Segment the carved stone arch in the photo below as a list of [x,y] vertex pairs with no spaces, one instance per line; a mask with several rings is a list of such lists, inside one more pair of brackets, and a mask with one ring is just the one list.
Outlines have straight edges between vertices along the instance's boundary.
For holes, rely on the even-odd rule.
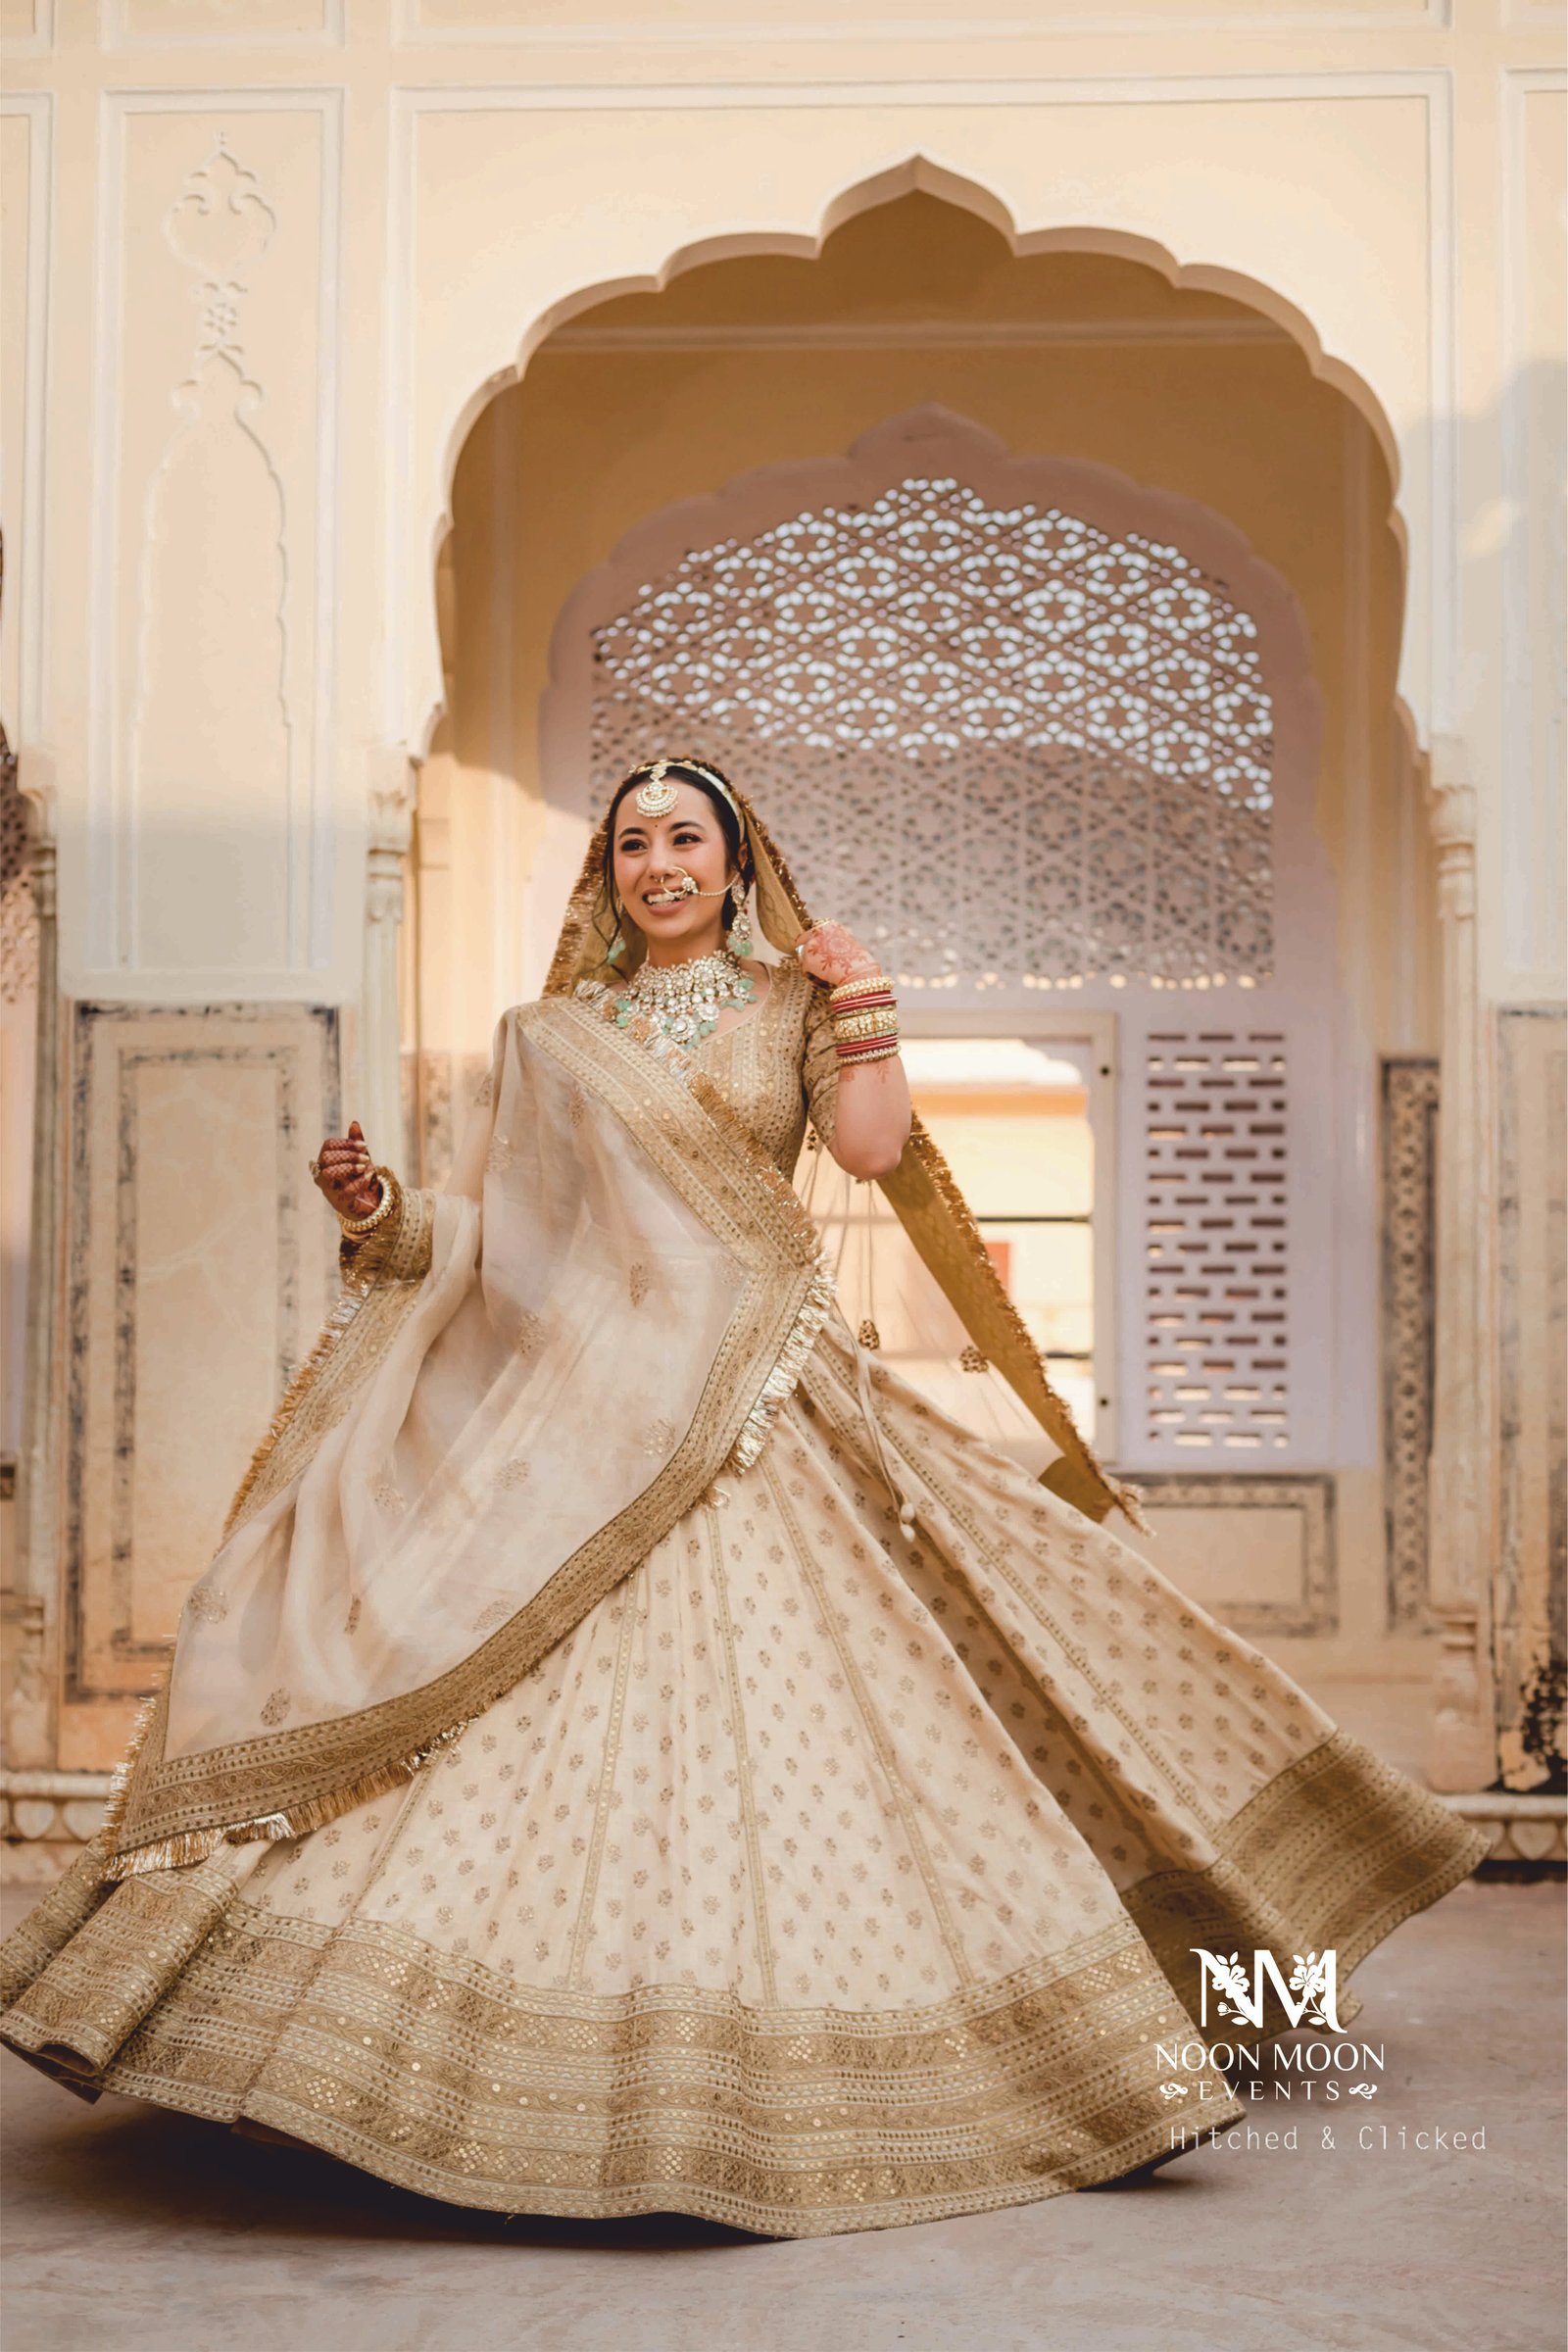
[[[404,602],[396,617],[408,686],[406,741],[416,761],[426,756],[446,707],[432,589],[441,550],[454,527],[453,487],[463,449],[482,409],[524,375],[533,356],[559,328],[622,296],[660,292],[692,270],[748,257],[816,259],[834,231],[867,211],[918,191],[986,220],[1020,258],[1052,253],[1098,254],[1153,270],[1176,289],[1214,293],[1247,306],[1281,328],[1301,349],[1313,375],[1334,388],[1366,422],[1390,466],[1392,501],[1388,521],[1408,573],[1411,542],[1430,564],[1430,514],[1422,507],[1412,529],[1403,493],[1400,439],[1373,384],[1347,357],[1328,348],[1308,313],[1275,285],[1230,266],[1181,257],[1159,239],[1105,221],[1057,222],[1046,227],[1024,226],[996,189],[925,153],[905,154],[841,188],[796,226],[783,223],[710,230],[664,252],[654,268],[629,268],[569,289],[530,318],[520,333],[501,325],[495,365],[455,401],[440,424],[439,485],[411,478],[407,492],[416,505],[393,534],[403,593],[424,601],[422,614]],[[1420,681],[1417,710],[1400,694],[1396,714],[1413,752],[1429,739],[1424,658],[1415,660],[1407,615],[1405,667]]]

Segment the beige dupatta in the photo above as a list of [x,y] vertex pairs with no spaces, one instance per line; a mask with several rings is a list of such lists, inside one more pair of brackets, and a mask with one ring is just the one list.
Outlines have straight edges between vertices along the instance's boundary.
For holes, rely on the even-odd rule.
[[383,1261],[348,1298],[291,1393],[239,1498],[222,1547],[187,1601],[172,1661],[112,1801],[112,1878],[196,1860],[223,1840],[297,1836],[403,1778],[535,1664],[730,1467],[748,1466],[815,1339],[833,1295],[814,1228],[798,1199],[704,1082],[574,998],[518,1007],[499,1023],[491,1068],[445,1195],[406,1195],[401,1226]]
[[[402,1780],[520,1679],[729,1468],[754,1461],[827,1315],[833,1292],[814,1226],[795,1194],[688,1056],[603,1018],[612,923],[603,880],[601,826],[573,893],[543,1000],[502,1017],[490,1067],[445,1194],[407,1193],[397,1221],[351,1254],[346,1296],[287,1396],[235,1501],[220,1551],[188,1598],[166,1684],[148,1704],[110,1801],[109,1877],[187,1864],[229,1840],[298,1836]],[[1062,1450],[1043,1482],[1098,1518],[1128,1496],[1103,1475],[1054,1394],[940,1154],[917,1121],[900,1167],[882,1188],[969,1333]],[[809,921],[781,858],[745,801],[763,934],[786,952]]]

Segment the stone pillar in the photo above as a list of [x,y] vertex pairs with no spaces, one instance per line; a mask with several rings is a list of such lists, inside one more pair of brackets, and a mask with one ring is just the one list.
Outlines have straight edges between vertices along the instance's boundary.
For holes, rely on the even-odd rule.
[[404,748],[383,746],[371,754],[364,966],[357,1104],[345,1116],[358,1115],[374,1153],[382,1162],[398,1167],[403,1155],[399,982],[399,933],[404,913],[404,863],[410,844],[418,769]]
[[51,1767],[56,1757],[56,1690],[51,1651],[57,1619],[59,1334],[64,1193],[61,1136],[64,1080],[62,1009],[58,984],[57,859],[49,797],[30,782],[37,760],[28,754],[29,882],[35,925],[35,1040],[23,1432],[17,1494],[17,1554],[3,1591],[6,1647],[2,1714],[7,1762],[16,1767]]
[[1481,1056],[1476,930],[1476,809],[1463,745],[1454,737],[1434,741],[1429,781],[1429,811],[1438,852],[1443,1002],[1436,1228],[1435,1378],[1429,1501],[1431,1593],[1442,1641],[1430,1759],[1430,1782],[1440,1790],[1480,1790],[1497,1776],[1490,1574],[1492,1384],[1487,1283],[1490,1176],[1487,1139],[1491,1131]]

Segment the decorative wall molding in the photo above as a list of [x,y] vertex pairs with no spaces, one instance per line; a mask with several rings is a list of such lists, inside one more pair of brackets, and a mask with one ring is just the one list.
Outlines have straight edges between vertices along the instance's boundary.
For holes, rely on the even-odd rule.
[[1429,1502],[1431,1596],[1443,1640],[1436,1685],[1431,1777],[1435,1788],[1455,1790],[1486,1788],[1496,1776],[1495,1692],[1493,1673],[1487,1476],[1493,1397],[1486,1292],[1492,1206],[1486,1145],[1492,1105],[1481,1061],[1476,927],[1476,800],[1466,745],[1446,735],[1434,743],[1429,781],[1429,811],[1438,857],[1443,1007],[1437,1223],[1437,1285],[1433,1427]]
[[1289,1601],[1204,1597],[1203,1606],[1238,1632],[1260,1638],[1333,1635],[1339,1628],[1336,1488],[1332,1474],[1190,1475],[1140,1471],[1137,1483],[1147,1507],[1159,1514],[1183,1511],[1294,1514],[1299,1525],[1299,1589]]
[[[1561,647],[1565,632],[1560,479],[1539,478],[1531,463],[1532,403],[1541,401],[1527,328],[1531,268],[1546,272],[1554,297],[1561,234],[1559,224],[1528,218],[1526,116],[1531,101],[1568,93],[1568,74],[1560,69],[1505,69],[1500,77],[1501,220],[1500,246],[1501,342],[1498,371],[1505,507],[1510,521],[1503,559],[1498,647],[1506,683],[1502,698],[1503,764],[1514,821],[1501,829],[1503,910],[1501,932],[1514,972],[1544,977],[1544,994],[1559,985],[1568,914],[1562,783],[1567,723],[1563,663],[1541,649]],[[1561,365],[1547,369],[1551,433],[1560,431]],[[1568,14],[1559,7],[1539,13],[1561,33]],[[1545,617],[1535,608],[1543,592],[1555,598],[1556,611]],[[1532,563],[1533,546],[1545,550],[1545,561]],[[1552,715],[1542,725],[1542,706],[1549,701]]]
[[1429,1600],[1429,1467],[1433,1429],[1439,1066],[1435,1056],[1387,1057],[1382,1066],[1382,1367],[1384,1417],[1384,1491],[1388,1624],[1391,1630],[1424,1630],[1432,1623]]
[[26,241],[20,311],[15,291],[10,297],[11,334],[21,338],[24,375],[20,449],[10,453],[6,471],[13,488],[6,499],[5,628],[17,630],[17,707],[7,715],[18,752],[32,751],[47,734],[45,652],[47,443],[53,253],[55,99],[51,92],[0,94],[0,121],[24,122],[28,125]]
[[55,39],[56,0],[31,0],[30,12],[31,24],[27,32],[7,34],[0,49],[6,62],[17,62],[46,56],[53,50]]
[[[68,1709],[125,1699],[146,1689],[171,1637],[179,1599],[205,1565],[251,1446],[325,1316],[331,1236],[322,1229],[305,1162],[320,1133],[334,1131],[338,1115],[338,1015],[332,1007],[241,1004],[163,1007],[78,1003],[74,1009],[71,1208],[67,1271],[68,1366],[61,1685]],[[143,1160],[142,1128],[151,1120],[155,1139]]]
[[109,1772],[0,1769],[0,1885],[46,1883],[64,1874],[101,1825],[112,1777]]
[[1079,35],[1184,38],[1200,32],[1293,34],[1449,29],[1452,0],[1375,0],[1365,6],[1287,7],[1276,11],[1248,0],[1231,10],[1197,0],[1192,7],[1161,14],[1132,7],[1097,13],[1080,5],[1042,9],[1034,15],[958,20],[910,16],[889,20],[791,17],[774,21],[712,18],[706,22],[605,20],[555,24],[428,24],[423,0],[398,0],[393,39],[402,46],[557,49],[615,45],[641,49],[772,45],[839,47],[952,42],[961,35],[963,44],[1038,41]]
[[249,15],[239,14],[222,0],[160,0],[164,14],[171,20],[166,29],[137,29],[137,20],[145,11],[149,0],[102,0],[101,45],[106,53],[177,53],[192,51],[247,51],[307,50],[343,46],[346,38],[345,0],[318,0],[318,23],[315,27],[295,28],[267,24],[254,0]]
[[1294,350],[1294,340],[1269,319],[1240,316],[1227,318],[1097,318],[1039,320],[928,318],[880,321],[806,320],[780,323],[743,320],[662,325],[654,321],[562,326],[550,339],[549,350],[555,352],[820,351],[1183,347],[1275,346]]
[[1568,1798],[1561,1796],[1534,1796],[1506,1791],[1450,1794],[1443,1800],[1461,1818],[1492,1829],[1495,1835],[1492,1851],[1478,1868],[1483,1877],[1497,1875],[1558,1875],[1568,1866]]
[[1565,1591],[1568,1587],[1568,1017],[1560,1006],[1504,1006],[1497,1015],[1498,1146],[1497,1252],[1497,1410],[1499,1503],[1494,1618],[1499,1774],[1510,1789],[1561,1788],[1565,1778]]
[[[283,564],[281,639],[297,713],[293,757],[277,776],[282,860],[275,897],[281,909],[270,953],[192,962],[190,992],[210,992],[215,968],[223,990],[275,994],[280,976],[324,967],[329,959],[333,794],[338,361],[343,92],[335,89],[105,91],[100,99],[96,401],[94,493],[97,525],[90,622],[91,723],[87,781],[88,887],[87,968],[117,982],[137,972],[167,972],[172,993],[187,978],[176,956],[147,951],[141,932],[141,831],[133,761],[135,735],[117,698],[117,679],[135,674],[145,703],[145,663],[131,660],[120,583],[157,554],[158,510],[146,490],[139,509],[126,497],[123,381],[131,340],[126,331],[125,242],[134,219],[125,199],[127,141],[133,126],[154,118],[206,118],[207,131],[193,124],[184,190],[176,180],[158,201],[174,253],[207,270],[195,368],[175,392],[193,411],[187,429],[227,431],[237,464],[248,447],[266,466],[278,513],[275,560]],[[237,340],[241,297],[256,303],[262,199],[252,172],[236,163],[224,122],[282,115],[315,121],[318,178],[308,231],[268,199],[281,233],[309,240],[315,273],[314,357],[306,395],[278,362],[272,386],[310,404],[312,452],[286,469],[267,454],[279,426]],[[223,541],[208,500],[188,497],[180,510],[196,543],[170,545],[173,575],[194,595]],[[260,693],[244,664],[267,631],[260,625],[237,647],[216,649],[245,673],[249,701]],[[201,413],[219,394],[229,394],[229,421]],[[310,528],[291,517],[292,497],[315,509]],[[130,526],[148,534],[133,549],[121,543]],[[155,624],[145,601],[137,622],[144,635]],[[136,364],[146,368],[149,349],[143,326]],[[294,616],[299,598],[308,597],[309,625]],[[185,364],[185,352],[168,353],[172,372]]]

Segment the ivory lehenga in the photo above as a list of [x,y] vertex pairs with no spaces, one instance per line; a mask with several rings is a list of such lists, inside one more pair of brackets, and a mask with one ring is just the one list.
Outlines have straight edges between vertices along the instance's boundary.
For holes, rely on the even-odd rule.
[[[1203,2065],[1162,2072],[1156,2051],[1194,2040],[1199,1947],[1339,1953],[1340,1975],[1482,1859],[1487,1838],[1342,1731],[1298,1686],[1099,1522],[1137,1505],[1096,1464],[1052,1393],[935,1151],[918,1128],[886,1194],[975,1342],[1032,1406],[1060,1452],[1041,1483],[864,1353],[836,1307],[816,1231],[789,1183],[808,1118],[832,1138],[835,1063],[819,988],[787,958],[756,1010],[687,1053],[612,1022],[595,841],[543,999],[508,1013],[449,1189],[404,1194],[396,1218],[346,1250],[345,1295],[247,1478],[93,1844],[5,1944],[3,2039],[89,2099],[105,2088],[315,2144],[392,2181],[462,2205],[582,2217],[678,2210],[779,2237],[888,2226],[1042,2198],[1120,2175],[1169,2148],[1173,2128],[1242,2120],[1226,2078]],[[805,911],[750,810],[762,930],[787,951]]]

